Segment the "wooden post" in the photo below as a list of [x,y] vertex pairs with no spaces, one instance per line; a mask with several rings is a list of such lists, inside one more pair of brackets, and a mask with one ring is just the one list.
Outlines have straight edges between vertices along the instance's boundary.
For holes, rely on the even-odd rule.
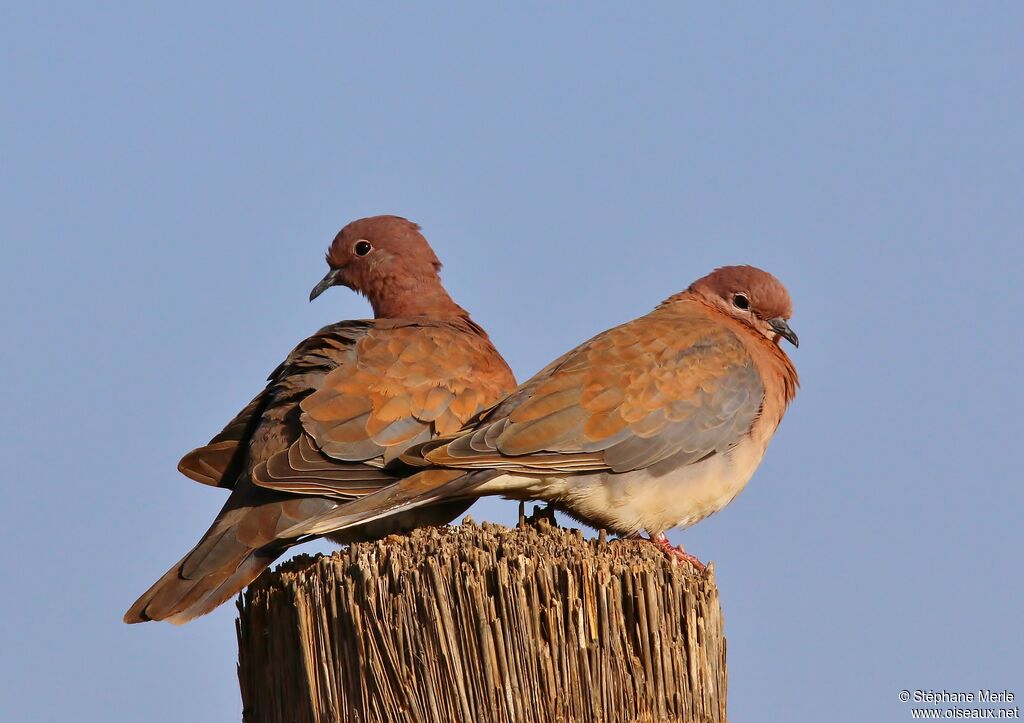
[[727,673],[721,611],[712,569],[699,575],[643,541],[585,540],[580,531],[556,528],[546,520],[513,528],[467,521],[458,527],[421,529],[407,537],[392,537],[375,544],[356,544],[331,556],[300,557],[257,579],[238,602],[239,677],[246,723],[520,722],[725,721]]

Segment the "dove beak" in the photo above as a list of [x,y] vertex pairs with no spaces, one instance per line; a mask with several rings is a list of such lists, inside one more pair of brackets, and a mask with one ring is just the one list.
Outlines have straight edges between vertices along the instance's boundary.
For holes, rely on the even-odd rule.
[[792,343],[794,347],[799,347],[799,342],[797,334],[791,329],[787,321],[780,317],[768,320],[769,325],[780,337],[785,339]]
[[313,301],[327,289],[339,283],[340,277],[341,269],[331,269],[323,278],[312,290],[309,296],[309,300]]

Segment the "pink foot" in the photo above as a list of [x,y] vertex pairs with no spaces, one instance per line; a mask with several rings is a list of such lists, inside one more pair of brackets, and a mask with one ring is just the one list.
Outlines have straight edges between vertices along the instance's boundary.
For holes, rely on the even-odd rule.
[[677,547],[672,546],[666,535],[662,532],[652,536],[649,538],[652,543],[656,545],[670,557],[688,562],[700,571],[705,571],[705,565],[697,557],[686,552],[681,544]]

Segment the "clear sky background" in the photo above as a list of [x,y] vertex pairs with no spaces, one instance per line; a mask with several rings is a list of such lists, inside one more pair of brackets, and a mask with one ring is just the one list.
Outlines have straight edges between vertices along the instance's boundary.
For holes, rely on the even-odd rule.
[[[290,13],[261,4],[108,5],[5,3],[0,14],[0,216],[4,407],[0,420],[4,500],[0,697],[4,721],[238,721],[233,605],[186,626],[121,624],[123,610],[205,531],[225,495],[177,475],[177,458],[210,437],[254,394],[292,345],[325,323],[368,315],[365,301],[340,288],[309,304],[306,295],[325,270],[322,253],[340,225],[364,215],[391,211],[419,221],[444,262],[447,288],[489,331],[521,380],[593,333],[642,314],[717,265],[752,262],[777,274],[793,293],[802,389],[749,488],[724,512],[673,538],[716,565],[728,632],[731,721],[910,721],[901,689],[1008,689],[1024,697],[1020,436],[1024,259],[1024,6],[1018,3],[903,3],[647,4],[514,4],[309,5]],[[474,518],[511,522],[513,503],[487,500],[472,509]]]

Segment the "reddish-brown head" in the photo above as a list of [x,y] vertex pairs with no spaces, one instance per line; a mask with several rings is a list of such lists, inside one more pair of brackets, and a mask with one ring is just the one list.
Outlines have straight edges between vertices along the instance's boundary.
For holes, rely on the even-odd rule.
[[330,270],[311,292],[310,301],[332,286],[343,285],[367,297],[377,318],[436,314],[465,313],[450,298],[440,282],[441,263],[415,223],[397,216],[383,215],[360,219],[349,223],[338,233],[327,251],[326,259]]
[[686,292],[746,324],[776,343],[783,337],[798,347],[798,337],[788,325],[793,309],[789,293],[779,280],[769,273],[749,265],[721,267],[693,283]]

